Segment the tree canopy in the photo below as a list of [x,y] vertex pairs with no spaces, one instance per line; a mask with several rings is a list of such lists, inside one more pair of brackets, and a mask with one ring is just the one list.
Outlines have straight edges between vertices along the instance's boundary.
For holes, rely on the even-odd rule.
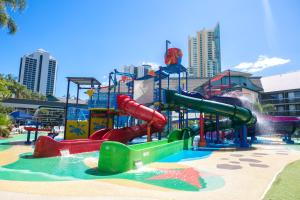
[[15,34],[17,30],[17,26],[14,20],[11,16],[11,13],[24,10],[26,6],[26,0],[0,0],[0,27],[3,27],[8,29],[8,33],[11,34]]
[[46,97],[43,95],[32,91],[26,88],[27,87],[23,85],[16,81],[16,77],[15,79],[11,74],[7,75],[0,74],[0,100],[10,98],[26,99],[39,100],[46,100]]

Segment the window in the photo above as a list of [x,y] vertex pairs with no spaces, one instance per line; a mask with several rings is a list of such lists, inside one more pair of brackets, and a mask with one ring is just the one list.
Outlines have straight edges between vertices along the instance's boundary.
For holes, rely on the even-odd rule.
[[295,93],[293,92],[289,92],[288,95],[289,100],[290,99],[294,99],[295,97]]
[[294,94],[295,99],[296,98],[300,98],[300,91],[295,91]]
[[283,112],[284,110],[284,106],[277,106],[277,111],[279,112]]
[[296,109],[296,105],[289,105],[289,110],[291,111],[295,111]]

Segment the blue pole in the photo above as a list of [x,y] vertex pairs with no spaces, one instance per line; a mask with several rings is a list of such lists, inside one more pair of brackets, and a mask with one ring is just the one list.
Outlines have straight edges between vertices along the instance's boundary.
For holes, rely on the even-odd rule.
[[[120,90],[121,82],[119,81],[117,82],[118,88],[118,94],[120,94]],[[117,116],[117,128],[119,128],[119,113]]]
[[[181,74],[180,67],[178,67],[178,94],[181,94]],[[181,122],[182,124],[181,119],[181,111],[179,107],[179,118],[178,116],[179,120],[178,123],[179,121],[179,128],[181,128]]]
[[131,93],[132,97],[133,100],[134,96],[134,82],[136,78],[135,75],[134,75],[132,79],[132,89],[131,87],[132,91],[131,90],[132,94]]
[[[162,97],[162,93],[161,95],[162,89],[162,78],[161,74],[162,72],[162,68],[160,65],[159,70],[159,92],[158,90],[159,94],[158,93],[159,97],[159,104],[158,111],[161,112]],[[161,140],[161,132],[159,132],[158,135],[158,140]]]
[[[132,91],[131,90],[132,94],[131,93],[132,97],[133,100],[134,96],[134,80],[136,79],[136,75],[133,75],[132,82],[132,89],[131,87]],[[130,120],[131,118],[131,123],[130,123],[132,127],[135,123],[135,121],[131,116]]]
[[168,44],[170,44],[172,43],[168,40],[166,40],[166,50],[165,55],[167,55],[168,48]]
[[179,67],[178,78],[178,93],[181,94],[181,74],[180,69]]
[[[109,115],[110,103],[110,94],[111,86],[112,72],[110,72],[109,75],[109,83],[108,88],[107,103],[107,115],[108,119],[109,117],[110,113]],[[107,127],[105,128],[108,128],[109,124],[109,120],[107,120]]]
[[[114,71],[114,84],[117,80],[117,72],[116,74],[117,70],[115,68]],[[114,89],[114,95],[116,92],[116,88],[117,86],[115,84]]]
[[240,132],[239,128],[235,128],[234,131],[235,140],[234,138],[234,144],[238,145],[240,142],[239,138]]
[[244,148],[248,148],[249,146],[248,142],[247,141],[247,125],[243,125],[242,128],[242,134],[240,146]]
[[[168,129],[168,135],[170,132],[170,123],[172,123],[170,112],[169,108],[167,111],[168,121],[167,127]],[[167,87],[168,91],[170,89],[169,85],[170,87],[170,74],[168,74],[167,83]]]
[[68,115],[67,117],[68,113],[69,97],[70,81],[69,77],[68,79],[67,90],[66,100],[65,111],[65,117],[64,132],[64,140],[66,139],[66,135],[67,125]]
[[216,143],[220,143],[220,135],[219,132],[220,128],[219,124],[220,126],[219,121],[219,116],[217,113],[216,118],[216,135],[217,133]]
[[[188,91],[188,72],[186,71],[185,75],[186,75],[185,79],[186,77],[186,91]],[[188,107],[186,110],[186,127],[188,127],[188,122],[189,118],[188,113]]]

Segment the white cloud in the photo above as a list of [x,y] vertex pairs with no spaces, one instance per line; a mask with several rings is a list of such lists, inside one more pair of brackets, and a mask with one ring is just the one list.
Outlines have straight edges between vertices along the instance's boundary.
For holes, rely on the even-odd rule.
[[236,69],[238,69],[245,72],[253,73],[257,72],[280,65],[286,64],[290,62],[290,59],[286,59],[278,57],[270,57],[262,55],[261,54],[255,62],[243,62],[234,67]]
[[143,61],[142,64],[143,65],[150,65],[151,66],[153,70],[158,70],[160,65],[157,63],[151,62],[147,62]]

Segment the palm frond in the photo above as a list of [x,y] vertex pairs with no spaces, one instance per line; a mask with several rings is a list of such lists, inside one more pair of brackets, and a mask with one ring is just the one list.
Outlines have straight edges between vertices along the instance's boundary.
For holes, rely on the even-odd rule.
[[15,22],[12,17],[10,17],[7,13],[7,9],[10,8],[11,8],[12,11],[21,11],[25,9],[26,7],[26,0],[0,0],[0,27],[7,27],[8,29],[8,33],[11,34],[15,34],[17,30],[17,26]]
[[13,19],[11,18],[9,18],[8,21],[7,25],[9,32],[9,34],[15,34],[17,30],[17,26]]

